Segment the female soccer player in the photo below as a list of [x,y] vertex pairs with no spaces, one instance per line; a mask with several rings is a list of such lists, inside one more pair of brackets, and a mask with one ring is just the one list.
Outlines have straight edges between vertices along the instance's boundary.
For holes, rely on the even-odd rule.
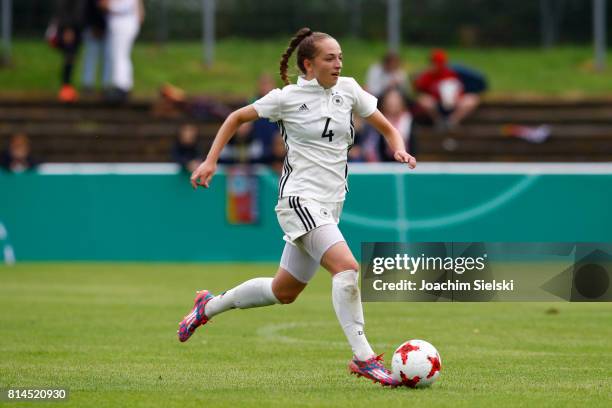
[[[340,77],[342,65],[342,51],[337,41],[327,34],[302,28],[293,37],[280,62],[280,75],[286,86],[282,89],[275,89],[253,103],[230,114],[220,128],[205,160],[192,174],[191,183],[195,190],[199,185],[208,188],[215,171],[220,152],[241,124],[261,118],[277,121],[286,145],[287,152],[279,185],[279,196],[276,213],[286,241],[279,268],[274,278],[261,277],[249,280],[217,296],[205,290],[197,292],[193,309],[179,324],[178,339],[183,342],[189,339],[196,329],[218,314],[234,308],[244,309],[271,305],[292,303],[302,291],[321,265],[330,272],[332,279],[332,301],[338,319],[355,355],[349,363],[350,371],[386,385],[397,385],[369,344],[364,333],[364,319],[358,284],[358,264],[337,225],[347,190],[347,153],[352,144],[354,135],[351,118],[353,112],[363,117],[384,136],[393,152],[395,160],[414,168],[417,161],[406,152],[402,137],[376,108],[377,99],[363,90],[352,77]],[[287,71],[289,58],[297,48],[297,66],[302,73],[296,84],[289,84]]]

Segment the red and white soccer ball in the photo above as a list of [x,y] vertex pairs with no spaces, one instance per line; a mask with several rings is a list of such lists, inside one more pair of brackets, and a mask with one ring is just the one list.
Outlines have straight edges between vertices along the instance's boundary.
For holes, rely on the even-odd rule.
[[392,361],[392,375],[395,380],[406,386],[413,388],[427,387],[434,383],[440,376],[441,364],[441,359],[439,354],[435,347],[426,341],[420,340],[409,340],[398,347],[394,353]]

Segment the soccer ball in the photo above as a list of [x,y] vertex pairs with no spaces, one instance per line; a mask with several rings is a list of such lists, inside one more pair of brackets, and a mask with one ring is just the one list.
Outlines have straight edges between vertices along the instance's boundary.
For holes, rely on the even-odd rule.
[[440,375],[441,365],[441,359],[439,354],[435,347],[426,341],[420,340],[409,340],[398,347],[394,353],[392,361],[392,375],[394,379],[402,384],[411,388],[426,387],[434,383]]

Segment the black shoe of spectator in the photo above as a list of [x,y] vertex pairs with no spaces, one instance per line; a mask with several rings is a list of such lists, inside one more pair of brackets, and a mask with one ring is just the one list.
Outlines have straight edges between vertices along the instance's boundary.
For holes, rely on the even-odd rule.
[[123,90],[115,87],[109,89],[104,92],[104,101],[110,104],[115,105],[123,104],[128,100],[129,92]]
[[82,87],[80,93],[82,98],[89,99],[93,99],[98,96],[96,89],[92,87],[86,86],[87,87]]

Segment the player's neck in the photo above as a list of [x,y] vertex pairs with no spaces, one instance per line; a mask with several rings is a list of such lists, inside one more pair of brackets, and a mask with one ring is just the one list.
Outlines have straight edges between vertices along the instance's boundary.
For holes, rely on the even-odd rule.
[[309,81],[316,80],[317,84],[323,88],[325,89],[329,89],[333,87],[333,85],[327,86],[326,86],[317,79],[314,74],[309,74],[311,75],[305,75],[303,76],[304,80]]

